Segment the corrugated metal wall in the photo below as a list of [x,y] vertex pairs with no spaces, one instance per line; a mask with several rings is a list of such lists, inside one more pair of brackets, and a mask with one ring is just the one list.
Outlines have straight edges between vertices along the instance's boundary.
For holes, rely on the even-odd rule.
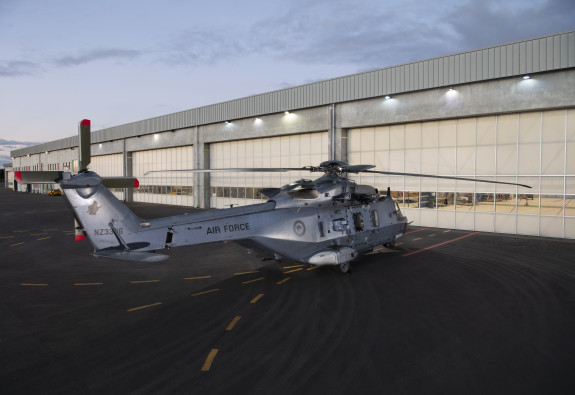
[[[93,143],[110,140],[231,120],[285,111],[319,106],[336,103],[454,85],[575,67],[575,30],[560,34],[452,55],[347,76],[229,101],[166,115],[98,131],[93,134]],[[17,156],[69,147],[77,144],[73,137],[19,150],[12,152]]]

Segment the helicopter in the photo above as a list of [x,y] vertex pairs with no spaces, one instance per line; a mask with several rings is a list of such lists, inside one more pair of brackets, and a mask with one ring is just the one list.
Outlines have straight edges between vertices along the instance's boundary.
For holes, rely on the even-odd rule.
[[[378,246],[394,247],[397,240],[405,234],[408,222],[388,189],[384,196],[374,186],[358,184],[346,175],[363,173],[417,176],[514,185],[530,188],[528,185],[468,178],[382,171],[376,171],[374,165],[350,165],[342,161],[328,160],[314,166],[296,168],[208,169],[173,170],[173,172],[220,172],[225,171],[284,172],[296,170],[323,173],[317,180],[301,179],[278,188],[267,188],[259,191],[269,199],[264,203],[146,220],[140,218],[111,193],[108,188],[138,187],[138,180],[133,177],[102,177],[87,169],[90,159],[90,120],[82,120],[79,125],[79,173],[75,174],[59,171],[15,171],[15,178],[22,183],[41,183],[54,182],[59,184],[74,213],[76,240],[88,239],[92,246],[94,256],[145,262],[160,262],[170,257],[156,251],[182,246],[233,240],[264,260],[292,261],[313,266],[334,266],[342,273],[349,273],[351,262]],[[166,172],[162,170],[145,174]]]

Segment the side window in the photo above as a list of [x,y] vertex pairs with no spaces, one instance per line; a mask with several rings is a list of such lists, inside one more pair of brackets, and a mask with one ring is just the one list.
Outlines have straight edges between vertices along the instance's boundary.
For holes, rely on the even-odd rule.
[[371,210],[371,219],[373,227],[379,227],[379,218],[377,210],[373,210],[372,212]]
[[364,227],[363,217],[361,213],[354,213],[353,216],[354,226],[356,231],[362,231]]
[[319,227],[320,237],[325,237],[324,224],[323,222],[319,222],[318,225]]

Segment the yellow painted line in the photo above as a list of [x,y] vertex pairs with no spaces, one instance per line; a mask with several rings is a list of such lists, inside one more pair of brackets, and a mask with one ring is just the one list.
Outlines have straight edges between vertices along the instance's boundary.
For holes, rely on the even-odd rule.
[[260,277],[260,278],[255,279],[243,282],[241,283],[243,284],[247,284],[259,281],[264,280],[264,277]]
[[314,270],[320,267],[319,265],[316,265],[311,267],[306,269],[306,271],[309,271]]
[[74,286],[90,286],[99,285],[103,285],[103,283],[75,283]]
[[24,286],[48,286],[48,284],[43,284],[27,283],[23,283],[19,285]]
[[402,243],[396,243],[396,246],[402,245],[404,243],[400,242]]
[[291,279],[291,277],[288,277],[284,279],[277,282],[276,284],[279,285],[284,283]]
[[36,234],[31,234],[31,236],[38,236],[47,234],[49,233],[34,233]]
[[163,302],[159,302],[155,303],[148,305],[138,307],[126,310],[128,312],[134,311],[151,307],[159,305],[163,304],[161,303]]
[[21,243],[16,243],[9,246],[11,247],[16,246],[24,244],[24,242],[19,242]]
[[445,230],[444,233],[450,232],[450,230]]
[[254,304],[265,295],[263,294],[259,294],[250,301],[250,304]]
[[303,268],[296,268],[298,269],[288,270],[290,271],[285,271],[284,274],[292,273],[298,271],[303,270]]
[[146,283],[155,283],[161,281],[159,280],[143,280],[141,281],[130,281],[131,284]]
[[212,364],[218,352],[218,349],[212,349],[209,353],[201,369],[201,371],[202,371],[206,372],[210,370]]
[[302,264],[301,265],[297,265],[291,266],[283,267],[283,269],[288,269],[301,267],[305,266]]
[[52,228],[50,229],[43,229],[41,230],[46,232],[49,231],[55,231],[59,229],[57,228]]
[[204,279],[211,278],[211,276],[202,276],[198,277],[192,277],[184,278],[185,280],[189,280]]
[[414,239],[412,240],[414,241],[421,240],[421,238],[416,238]]
[[205,291],[193,294],[190,296],[196,296],[210,293],[215,292],[220,290],[218,289],[213,289],[211,290]]
[[427,237],[432,237],[436,236],[436,234],[432,234]]
[[26,232],[29,230],[17,230],[13,231],[15,233],[19,233]]
[[66,236],[75,235],[75,233],[66,233]]
[[0,236],[0,239],[5,239],[12,238],[15,236]]
[[249,274],[259,273],[259,271],[249,271],[251,272],[246,272],[234,273],[234,276],[240,275]]
[[231,331],[234,327],[239,321],[241,318],[241,316],[236,316],[229,324],[226,328],[226,331]]
[[43,240],[52,238],[50,237],[43,237],[45,238],[40,238],[36,240]]

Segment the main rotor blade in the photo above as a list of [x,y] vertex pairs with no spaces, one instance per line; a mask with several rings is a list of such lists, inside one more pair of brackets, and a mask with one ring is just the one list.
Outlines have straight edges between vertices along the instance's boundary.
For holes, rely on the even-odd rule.
[[369,173],[389,175],[407,176],[422,177],[433,178],[446,179],[467,181],[488,183],[497,184],[511,185],[525,187],[531,189],[531,186],[522,184],[508,182],[498,181],[494,181],[478,179],[459,177],[443,176],[423,174],[411,173],[393,172],[381,171],[365,170],[361,173]]
[[342,168],[343,173],[344,172],[351,173],[356,173],[363,172],[369,169],[375,168],[375,166],[373,165],[346,165],[348,166]]
[[193,169],[171,170],[163,170],[149,171],[144,174],[144,176],[155,173],[186,172],[197,173],[222,172],[277,172],[300,171],[314,171],[309,167],[303,167],[301,168],[237,168],[215,169]]

